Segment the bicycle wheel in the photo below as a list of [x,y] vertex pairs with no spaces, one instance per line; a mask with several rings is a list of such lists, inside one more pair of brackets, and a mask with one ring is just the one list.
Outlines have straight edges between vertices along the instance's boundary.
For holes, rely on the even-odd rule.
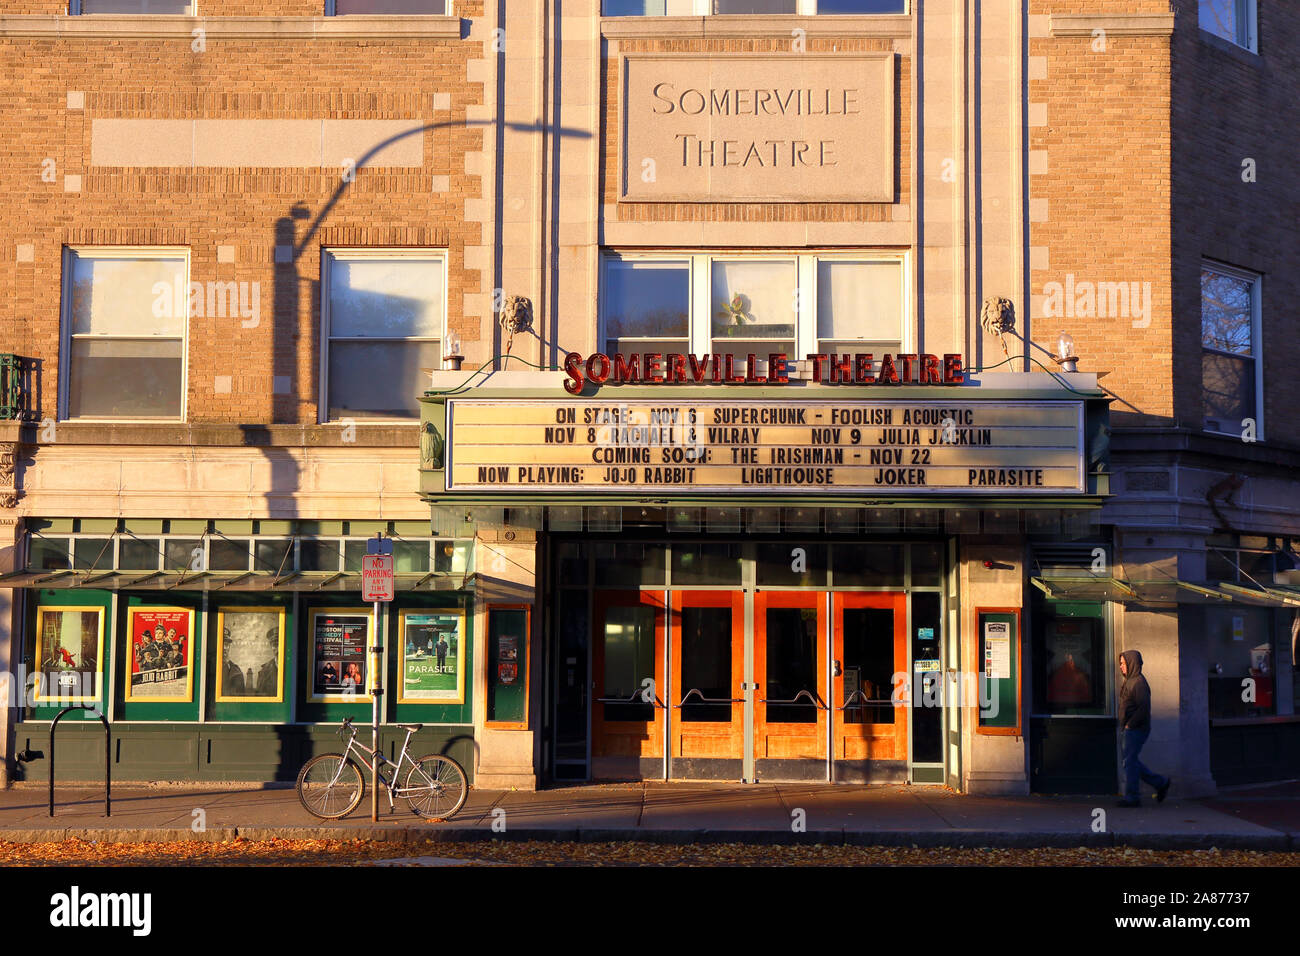
[[452,758],[436,754],[431,754],[416,759],[406,778],[404,790],[404,795],[413,813],[433,821],[441,821],[451,818],[463,805],[468,795],[468,784],[466,774],[460,765]]
[[365,790],[364,776],[354,762],[339,753],[326,753],[314,757],[303,766],[298,776],[296,789],[303,807],[311,814],[322,819],[340,819],[353,811],[361,802]]

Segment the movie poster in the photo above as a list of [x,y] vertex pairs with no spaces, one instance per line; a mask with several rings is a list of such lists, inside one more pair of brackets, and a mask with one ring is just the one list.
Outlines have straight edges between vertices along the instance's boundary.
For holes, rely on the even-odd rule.
[[499,635],[498,640],[498,683],[505,685],[513,685],[518,680],[518,637],[511,635]]
[[402,669],[399,702],[463,702],[464,652],[464,616],[458,609],[453,611],[401,612]]
[[317,609],[312,611],[312,700],[351,698],[366,692],[366,654],[371,620],[369,612],[363,609]]
[[221,638],[218,648],[216,701],[221,702],[279,702],[284,700],[283,675],[284,622],[285,613],[282,607],[226,607],[218,610],[218,622]]
[[1047,668],[1046,703],[1060,707],[1078,707],[1094,705],[1099,687],[1094,674],[1093,645],[1090,622],[1078,619],[1056,619],[1046,623],[1045,648],[1048,654]]
[[127,631],[129,638],[128,663],[130,677],[124,698],[129,701],[188,702],[192,700],[192,660],[193,610],[181,608],[153,608],[131,607],[127,613]]
[[37,642],[36,653],[40,674],[37,683],[36,699],[64,702],[93,702],[99,699],[104,609],[100,607],[67,607],[43,606],[37,608]]

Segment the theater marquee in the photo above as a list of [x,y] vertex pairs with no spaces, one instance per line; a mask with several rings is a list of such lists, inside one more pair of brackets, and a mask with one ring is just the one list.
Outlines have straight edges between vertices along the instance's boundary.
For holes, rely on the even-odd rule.
[[762,201],[785,202],[831,201],[892,203],[895,199],[894,62],[893,54],[805,54],[704,56],[633,54],[622,57],[621,150],[621,200],[655,202]]
[[551,492],[604,490],[661,494],[842,492],[878,495],[891,493],[1056,494],[1085,491],[1082,401],[1023,402],[914,400],[850,401],[819,400],[507,401],[448,399],[447,491]]

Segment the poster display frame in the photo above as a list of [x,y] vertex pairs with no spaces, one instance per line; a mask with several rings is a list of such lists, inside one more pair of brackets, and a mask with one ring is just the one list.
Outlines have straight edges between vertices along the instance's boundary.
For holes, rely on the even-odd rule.
[[[976,627],[976,661],[977,684],[981,692],[976,702],[976,734],[1022,737],[1023,687],[1021,610],[1015,607],[975,607],[974,612]],[[998,680],[1011,680],[1014,690],[1015,708],[1011,723],[1003,723],[1004,718],[1001,711],[997,717],[986,717],[982,710],[984,666],[986,652],[985,631],[986,623],[1004,623],[1011,625],[1009,664],[1013,671],[1010,677]]]
[[[530,643],[532,616],[532,605],[523,603],[488,603],[485,609],[484,639],[486,644],[485,690],[486,726],[504,730],[529,730],[531,651]],[[517,640],[512,649],[515,656],[505,659],[505,663],[514,662],[516,680],[522,679],[522,717],[501,719],[494,717],[497,688],[508,685],[498,679],[497,669],[502,661],[499,657],[498,648],[494,647],[494,614],[501,612],[522,612],[524,619],[524,634],[516,635]]]
[[[189,607],[154,605],[132,605],[126,609],[126,621],[125,634],[126,654],[123,685],[123,701],[131,703],[192,703],[194,699],[194,672],[197,665],[195,646],[195,610]],[[133,658],[137,631],[136,620],[138,616],[160,613],[186,615],[188,633],[187,638],[186,687],[184,696],[156,696],[133,693]]]
[[[214,676],[214,701],[218,703],[283,703],[285,699],[286,668],[285,655],[286,633],[286,607],[270,605],[265,606],[223,605],[216,608],[216,668]],[[277,617],[278,636],[277,643],[277,693],[274,697],[224,695],[222,691],[225,661],[224,644],[224,631],[227,616],[247,613],[275,613]]]
[[[397,704],[444,705],[464,705],[465,699],[466,615],[464,608],[426,608],[412,607],[398,610],[397,657],[398,683]],[[457,686],[454,696],[432,697],[421,696],[415,697],[408,696],[406,685],[406,645],[408,618],[421,616],[440,616],[456,618],[457,646],[455,660],[457,671]]]
[[[103,605],[68,605],[40,604],[35,609],[36,623],[35,646],[35,691],[33,699],[37,704],[56,704],[92,703],[99,701],[104,690],[104,631],[107,612]],[[45,654],[43,621],[46,613],[91,612],[97,614],[97,637],[95,677],[96,682],[95,693],[91,695],[84,694],[73,696],[49,693],[45,685],[46,672],[43,663]]]
[[317,660],[317,620],[326,616],[362,617],[366,623],[366,637],[363,649],[362,663],[369,670],[371,663],[370,649],[374,639],[374,623],[372,610],[364,606],[347,607],[314,607],[309,609],[307,617],[308,663],[305,691],[305,701],[312,703],[364,703],[368,701],[367,693],[373,685],[374,675],[368,672],[364,676],[363,686],[359,686],[353,694],[339,693],[319,694],[315,692],[315,679]]

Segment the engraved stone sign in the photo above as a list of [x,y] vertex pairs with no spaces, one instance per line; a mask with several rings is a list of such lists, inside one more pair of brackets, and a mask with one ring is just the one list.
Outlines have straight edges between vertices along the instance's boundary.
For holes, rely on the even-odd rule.
[[894,62],[892,53],[808,55],[804,54],[749,56],[626,55],[622,58],[621,161],[621,200],[630,201],[893,202],[895,177]]

